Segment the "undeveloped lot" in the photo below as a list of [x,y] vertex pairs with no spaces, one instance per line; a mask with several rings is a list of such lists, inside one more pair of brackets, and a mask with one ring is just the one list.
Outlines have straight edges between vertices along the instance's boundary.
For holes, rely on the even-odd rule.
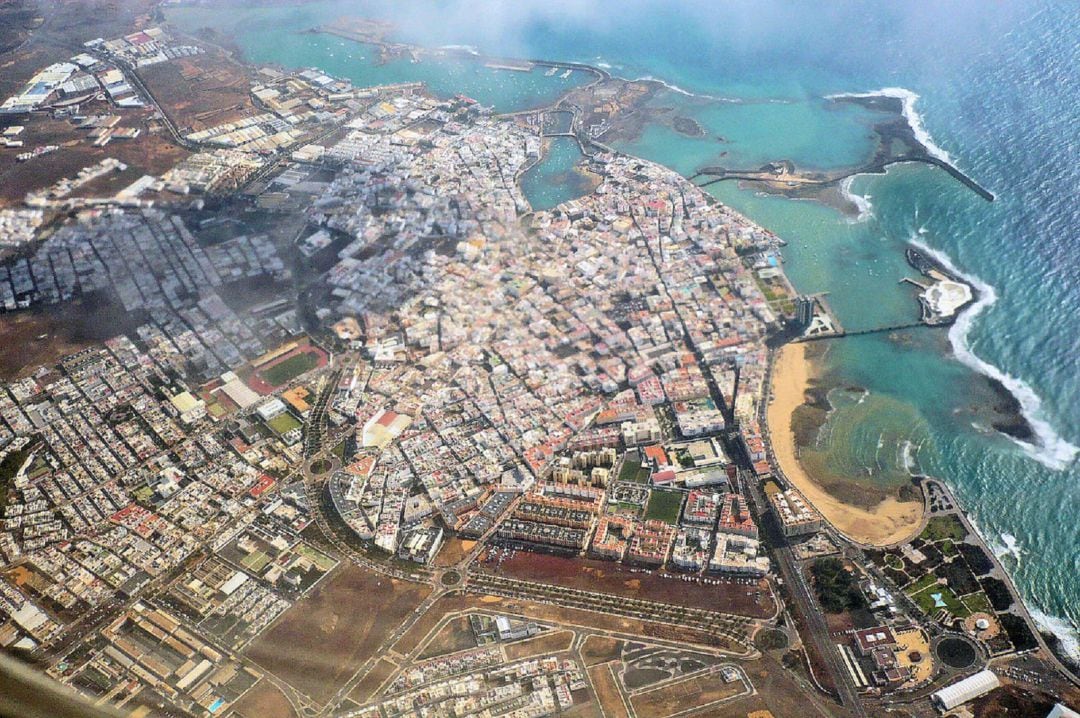
[[573,633],[569,631],[549,631],[532,638],[507,645],[505,649],[507,658],[512,661],[538,655],[543,655],[568,650],[573,640]]
[[672,683],[660,688],[633,696],[631,702],[637,715],[661,718],[719,701],[737,695],[746,688],[740,680],[725,684],[718,673],[710,674]]
[[233,707],[236,714],[242,718],[294,718],[296,714],[287,698],[280,690],[267,680],[262,680],[242,697]]
[[325,703],[346,680],[362,667],[365,661],[374,656],[382,643],[416,608],[430,592],[430,587],[395,580],[369,572],[351,564],[345,564],[307,596],[289,609],[277,623],[249,646],[246,654],[254,661],[320,703]]
[[723,612],[757,618],[769,618],[775,609],[770,590],[764,581],[753,585],[731,582],[710,585],[682,580],[684,574],[669,574],[634,572],[628,567],[617,562],[564,557],[518,550],[511,557],[502,559],[501,563],[488,562],[478,565],[483,570],[498,575],[615,595]]
[[[588,669],[588,673],[593,685],[599,703],[607,718],[629,718],[629,713],[620,694],[616,680],[608,664],[594,666]],[[640,714],[643,716],[652,714]]]

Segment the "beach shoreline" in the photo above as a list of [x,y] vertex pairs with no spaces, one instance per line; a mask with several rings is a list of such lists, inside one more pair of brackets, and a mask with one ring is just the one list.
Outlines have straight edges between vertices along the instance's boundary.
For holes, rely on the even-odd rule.
[[799,462],[792,419],[795,410],[805,403],[805,394],[814,377],[814,367],[806,355],[807,344],[784,345],[776,353],[770,378],[770,399],[766,414],[771,447],[775,462],[783,477],[807,499],[837,531],[856,543],[878,547],[888,546],[908,541],[920,533],[924,520],[924,507],[921,501],[902,502],[894,497],[886,499],[869,510],[841,501],[832,495],[809,475]]

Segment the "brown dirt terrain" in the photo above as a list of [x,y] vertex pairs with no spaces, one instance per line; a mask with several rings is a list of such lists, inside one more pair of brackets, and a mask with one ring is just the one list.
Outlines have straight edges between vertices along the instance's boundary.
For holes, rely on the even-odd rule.
[[526,640],[509,644],[505,647],[507,659],[513,661],[539,655],[549,654],[568,650],[573,640],[573,633],[569,631],[549,631]]
[[587,666],[606,662],[620,658],[624,644],[622,640],[596,635],[589,635],[581,646],[581,655]]
[[764,658],[758,661],[742,664],[756,691],[755,695],[740,699],[704,710],[694,716],[715,716],[719,718],[744,718],[755,711],[769,710],[774,716],[802,716],[806,718],[832,718],[840,709],[834,704],[816,694],[811,695],[794,680],[792,673],[770,658]]
[[475,541],[464,540],[457,537],[451,537],[445,542],[443,547],[437,555],[433,562],[435,566],[442,567],[454,565],[464,558],[475,545]]
[[290,608],[275,624],[248,647],[246,655],[261,666],[320,703],[325,703],[343,683],[374,655],[381,644],[415,609],[431,591],[429,587],[382,577],[351,564],[345,564],[307,596]]
[[295,718],[296,714],[286,696],[275,686],[267,680],[262,680],[231,707],[240,718]]
[[616,679],[608,665],[596,665],[587,670],[594,687],[598,702],[607,718],[629,718],[629,713],[620,694]]
[[740,682],[725,684],[717,673],[677,682],[633,696],[630,700],[637,715],[661,718],[734,696],[744,689],[744,685]]
[[615,595],[730,613],[756,618],[766,618],[773,614],[775,607],[766,581],[754,586],[733,583],[722,583],[716,586],[692,583],[680,580],[681,574],[671,574],[666,579],[657,574],[633,573],[629,568],[616,562],[564,557],[518,550],[511,558],[504,559],[497,570],[493,564],[479,564],[481,568],[494,574]]
[[37,366],[50,364],[67,355],[98,344],[103,340],[113,337],[137,325],[136,318],[127,314],[121,306],[105,299],[93,297],[47,308],[27,310],[0,315],[0,380],[10,380],[24,375]]
[[371,701],[380,687],[392,676],[397,669],[396,665],[385,659],[380,659],[349,694],[350,699],[361,705]]
[[188,129],[196,131],[232,121],[258,112],[252,102],[249,90],[249,80],[245,69],[215,48],[206,47],[206,54],[188,57],[172,62],[162,63],[141,69],[139,73],[147,87],[182,132]]
[[476,642],[470,624],[468,616],[462,616],[452,620],[437,633],[424,648],[418,658],[423,660],[476,647]]
[[439,599],[402,637],[394,647],[399,653],[407,655],[422,641],[446,614],[460,611],[482,609],[495,612],[505,612],[524,616],[538,621],[557,624],[567,624],[673,641],[702,646],[717,647],[741,652],[744,648],[732,644],[723,637],[703,631],[669,624],[662,624],[619,616],[495,596],[486,596],[471,594],[450,594]]
[[[142,130],[139,137],[129,140],[114,140],[104,147],[94,147],[88,130],[78,129],[67,119],[55,119],[43,114],[34,115],[30,120],[21,119],[17,122],[27,127],[20,138],[24,143],[23,149],[0,149],[0,202],[20,202],[28,191],[49,186],[62,178],[74,178],[80,169],[94,164],[107,157],[114,157],[128,166],[126,171],[109,175],[109,181],[97,180],[75,191],[71,196],[95,196],[110,195],[145,174],[161,174],[190,153],[170,142],[167,135],[151,131],[148,108],[120,109],[104,101],[93,101],[83,104],[81,111],[86,115],[115,115],[121,118],[116,128],[137,128]],[[16,154],[46,145],[55,145],[61,149],[22,163],[16,161]]]

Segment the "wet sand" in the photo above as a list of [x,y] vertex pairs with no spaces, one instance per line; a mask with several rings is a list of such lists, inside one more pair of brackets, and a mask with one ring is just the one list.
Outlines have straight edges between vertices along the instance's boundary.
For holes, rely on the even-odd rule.
[[806,344],[788,344],[778,352],[772,375],[772,388],[773,398],[767,410],[767,419],[770,430],[772,449],[784,475],[823,515],[839,532],[860,543],[882,546],[905,541],[913,537],[920,529],[923,515],[922,502],[901,502],[891,496],[869,510],[843,502],[829,493],[805,471],[797,459],[795,436],[792,427],[792,414],[805,400],[805,393],[813,376],[813,364],[806,358]]

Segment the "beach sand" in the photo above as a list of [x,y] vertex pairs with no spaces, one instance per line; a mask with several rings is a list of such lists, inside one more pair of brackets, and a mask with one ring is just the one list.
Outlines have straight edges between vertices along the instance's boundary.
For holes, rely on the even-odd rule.
[[921,502],[902,502],[890,497],[868,510],[842,502],[830,494],[805,471],[798,461],[794,433],[791,428],[793,412],[805,401],[805,393],[813,376],[813,365],[807,358],[805,344],[790,344],[783,347],[777,355],[772,375],[773,398],[767,410],[767,416],[773,453],[784,475],[823,515],[838,531],[857,542],[871,545],[884,546],[908,540],[916,535],[922,525],[923,507]]

